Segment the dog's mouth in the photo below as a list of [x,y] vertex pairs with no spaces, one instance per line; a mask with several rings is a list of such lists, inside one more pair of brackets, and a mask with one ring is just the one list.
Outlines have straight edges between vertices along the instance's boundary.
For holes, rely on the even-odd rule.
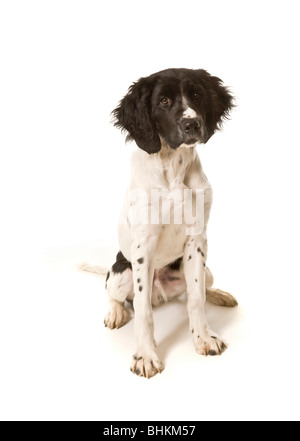
[[185,137],[173,144],[169,144],[172,149],[176,149],[180,147],[187,147],[187,148],[195,146],[198,143],[202,142],[201,137],[197,137],[187,138]]
[[198,143],[202,142],[202,136],[199,129],[199,132],[187,135],[183,136],[182,137],[180,145],[184,144],[185,145],[190,147],[195,145]]
[[189,145],[193,145],[197,143],[198,142],[200,142],[200,138],[192,138],[187,141],[185,141],[185,144]]
[[196,144],[204,142],[203,139],[203,130],[201,126],[189,131],[183,131],[179,126],[177,133],[174,133],[170,135],[172,136],[161,137],[172,149],[176,149],[182,146],[184,146],[188,148],[191,147],[195,146]]

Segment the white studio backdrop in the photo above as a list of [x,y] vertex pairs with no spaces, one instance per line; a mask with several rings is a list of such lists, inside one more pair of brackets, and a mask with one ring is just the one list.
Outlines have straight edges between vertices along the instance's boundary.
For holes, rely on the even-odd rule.
[[[298,1],[155,1],[63,1],[0,1],[0,130],[1,153],[0,173],[2,210],[1,221],[1,264],[3,272],[1,292],[0,320],[2,356],[10,364],[1,363],[2,392],[0,400],[3,418],[58,418],[131,419],[126,410],[98,407],[92,400],[85,412],[76,411],[66,397],[64,409],[53,413],[53,402],[40,408],[27,391],[30,406],[19,407],[9,400],[10,392],[23,403],[26,378],[30,378],[33,392],[37,387],[30,373],[36,357],[34,350],[23,350],[35,331],[33,325],[37,319],[37,333],[41,333],[40,310],[47,311],[43,298],[43,286],[51,285],[51,270],[44,267],[48,257],[58,267],[65,250],[75,261],[83,257],[79,250],[103,248],[108,251],[104,264],[110,266],[112,257],[117,250],[116,231],[119,212],[129,175],[129,160],[133,145],[125,145],[124,136],[113,127],[110,114],[133,81],[157,71],[171,67],[203,68],[222,79],[235,95],[237,105],[223,131],[215,135],[207,145],[198,148],[205,172],[214,188],[214,201],[209,228],[210,257],[219,280],[233,290],[251,317],[243,329],[254,336],[248,350],[253,352],[253,364],[243,366],[245,372],[237,374],[241,385],[251,381],[254,365],[255,383],[263,395],[263,406],[258,404],[259,394],[254,394],[241,406],[242,395],[226,388],[226,395],[233,412],[212,414],[207,410],[198,418],[284,419],[299,417],[296,403],[299,390],[297,345],[299,333],[298,311],[300,306],[298,274],[299,256],[299,118]],[[169,417],[191,419],[197,414],[188,407],[180,413],[166,397],[164,406],[173,410]],[[145,406],[148,413],[138,415],[141,419],[152,418],[153,396]],[[239,340],[234,357],[235,362],[243,343]],[[277,393],[275,402],[271,393],[273,383]],[[91,286],[86,277],[80,287]],[[23,365],[27,374],[23,378],[19,371]],[[181,383],[180,371],[175,381]],[[247,352],[243,346],[241,357]]]

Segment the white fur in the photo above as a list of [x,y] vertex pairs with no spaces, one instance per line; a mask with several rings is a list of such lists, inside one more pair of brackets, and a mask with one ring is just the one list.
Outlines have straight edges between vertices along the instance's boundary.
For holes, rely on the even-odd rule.
[[[212,192],[211,187],[204,173],[195,147],[186,148],[182,146],[175,150],[163,143],[161,150],[157,153],[150,155],[140,149],[134,152],[131,163],[131,176],[130,191],[141,189],[150,194],[152,188],[165,190],[171,202],[171,213],[174,205],[173,193],[187,188],[195,190],[200,189],[204,192],[204,227],[202,232],[193,236],[186,235],[186,228],[191,226],[183,224],[179,226],[172,222],[168,225],[158,224],[158,225],[138,223],[132,225],[127,223],[119,225],[119,242],[121,251],[128,261],[132,262],[132,269],[108,279],[107,287],[110,298],[122,304],[126,298],[134,300],[135,318],[136,350],[131,367],[132,371],[149,378],[164,369],[159,359],[154,338],[153,318],[151,304],[155,289],[159,291],[164,298],[166,293],[161,291],[160,283],[155,280],[154,274],[178,258],[184,255],[184,275],[188,298],[187,304],[191,330],[196,350],[201,354],[208,355],[219,354],[226,347],[220,337],[210,329],[205,316],[204,304],[206,299],[205,290],[206,259],[207,255],[206,229],[212,201]],[[122,319],[120,312],[114,303],[107,322],[117,315]],[[145,202],[138,196],[130,202],[137,208],[141,208]]]
[[188,106],[188,103],[185,97],[183,97],[182,101],[185,109],[183,113],[183,117],[186,118],[195,118],[197,117],[197,113],[193,109]]

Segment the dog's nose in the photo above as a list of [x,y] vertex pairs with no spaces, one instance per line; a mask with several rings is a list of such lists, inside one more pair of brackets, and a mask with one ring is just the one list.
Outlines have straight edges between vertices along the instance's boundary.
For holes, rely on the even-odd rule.
[[182,130],[187,133],[191,132],[200,128],[200,124],[197,118],[187,118],[182,120],[181,125]]

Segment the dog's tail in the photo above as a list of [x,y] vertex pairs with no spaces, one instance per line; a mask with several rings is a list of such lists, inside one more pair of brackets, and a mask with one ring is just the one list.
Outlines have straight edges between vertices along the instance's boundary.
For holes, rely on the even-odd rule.
[[84,271],[97,274],[99,275],[106,276],[109,270],[108,268],[95,265],[91,265],[86,263],[81,263],[83,264],[78,265],[78,269]]

